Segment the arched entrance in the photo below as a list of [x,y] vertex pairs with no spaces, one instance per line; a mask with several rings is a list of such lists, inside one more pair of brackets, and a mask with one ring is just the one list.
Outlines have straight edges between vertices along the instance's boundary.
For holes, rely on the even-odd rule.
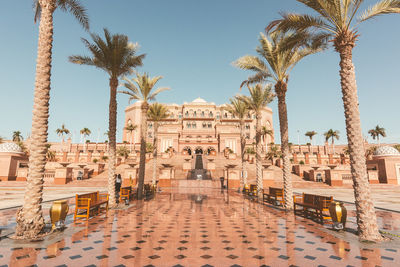
[[185,150],[188,155],[192,155],[192,151],[190,147],[185,147],[183,150],[184,152]]
[[209,154],[214,155],[216,154],[216,152],[215,148],[211,147],[208,147],[207,151],[207,155],[211,155]]
[[198,155],[202,155],[203,153],[203,149],[201,147],[197,147],[195,150],[195,154]]

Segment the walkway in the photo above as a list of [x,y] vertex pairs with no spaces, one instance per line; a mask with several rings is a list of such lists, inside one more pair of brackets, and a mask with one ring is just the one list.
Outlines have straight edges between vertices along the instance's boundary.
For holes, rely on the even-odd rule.
[[[399,240],[381,245],[360,244],[351,233],[339,234],[313,222],[268,206],[263,206],[244,199],[235,193],[228,195],[217,190],[198,192],[182,191],[164,192],[157,195],[156,199],[133,205],[126,209],[110,211],[108,217],[102,216],[76,224],[69,224],[64,233],[48,237],[42,242],[31,243],[29,248],[24,244],[15,244],[10,246],[10,239],[0,240],[0,266],[71,266],[230,266],[387,266],[398,266],[400,262],[400,249]],[[382,226],[392,229],[399,226],[400,215],[380,211],[380,222]],[[355,226],[350,221],[350,227]]]

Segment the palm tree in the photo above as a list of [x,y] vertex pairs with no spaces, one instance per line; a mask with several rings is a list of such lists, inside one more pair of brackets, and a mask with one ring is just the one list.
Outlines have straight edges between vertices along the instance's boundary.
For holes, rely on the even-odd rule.
[[236,61],[235,65],[242,69],[254,71],[256,74],[248,78],[247,82],[261,81],[271,77],[275,83],[274,87],[278,100],[278,105],[282,155],[283,157],[283,172],[285,207],[286,210],[293,210],[293,193],[291,175],[291,171],[290,154],[288,145],[289,141],[287,109],[286,100],[286,95],[289,77],[289,73],[300,60],[309,55],[316,53],[324,48],[324,41],[317,36],[309,34],[281,33],[277,31],[269,34],[268,36],[261,34],[259,40],[260,44],[256,50],[259,56],[244,56]]
[[67,128],[66,129],[64,124],[62,124],[61,128],[56,129],[56,131],[57,135],[61,137],[62,138],[62,142],[64,142],[64,134],[69,134],[70,132]]
[[369,130],[368,132],[372,137],[375,141],[375,138],[377,138],[378,145],[380,144],[379,137],[379,136],[386,137],[386,133],[384,128],[380,127],[379,126],[378,124],[374,129]]
[[12,137],[13,142],[17,142],[16,143],[22,142],[23,138],[24,139],[20,131],[14,131]]
[[120,92],[129,96],[129,102],[133,100],[137,100],[142,102],[141,107],[141,136],[140,157],[139,170],[138,189],[138,193],[137,195],[138,199],[142,199],[143,195],[143,189],[145,173],[146,140],[147,132],[147,115],[149,107],[148,101],[154,100],[156,96],[161,92],[169,89],[164,87],[153,90],[154,87],[159,80],[162,79],[162,76],[158,76],[151,78],[147,73],[141,74],[137,73],[135,78],[129,79],[124,77],[125,83],[124,81],[123,86],[129,90],[121,91]]
[[372,241],[382,239],[378,228],[374,206],[371,198],[364,152],[364,148],[360,117],[359,112],[356,79],[354,67],[352,59],[352,51],[356,43],[358,35],[357,27],[360,23],[380,15],[394,13],[400,13],[400,0],[381,0],[358,16],[363,0],[297,0],[318,13],[317,17],[306,14],[297,14],[291,13],[283,15],[282,19],[272,22],[268,28],[271,29],[275,27],[276,30],[306,32],[316,32],[331,40],[335,49],[340,55],[340,74],[348,142],[350,147],[350,158],[357,215],[358,230],[360,238]]
[[56,157],[56,153],[54,151],[50,150],[51,144],[46,144],[46,150],[47,148],[46,156],[46,160],[49,161],[55,161]]
[[258,83],[253,86],[248,85],[250,96],[246,96],[240,95],[236,97],[238,99],[244,102],[248,107],[248,109],[254,112],[256,116],[256,170],[257,190],[259,198],[262,197],[263,182],[262,177],[262,165],[261,153],[262,149],[261,142],[261,113],[264,108],[273,100],[274,96],[272,92],[272,86],[269,84],[262,84]]
[[125,159],[127,159],[129,155],[129,150],[124,146],[120,147],[119,147],[117,151],[117,154]]
[[244,131],[245,118],[249,113],[249,108],[246,103],[240,99],[236,98],[232,98],[234,99],[230,99],[230,104],[225,107],[224,109],[239,119],[240,136],[241,152],[241,175],[239,191],[242,190],[247,183],[247,175],[245,175],[245,165],[244,167],[245,162],[244,158],[245,154],[246,138],[245,140]]
[[30,239],[37,238],[43,230],[45,225],[41,207],[42,197],[44,168],[46,161],[46,149],[48,130],[49,105],[52,58],[53,34],[53,16],[54,12],[57,8],[73,14],[85,29],[89,28],[88,18],[86,13],[86,9],[81,5],[79,0],[34,0],[35,12],[35,16],[34,21],[40,20],[39,27],[38,53],[37,57],[34,96],[34,102],[32,116],[32,125],[30,141],[30,156],[26,190],[23,207],[17,211],[17,223],[15,235],[19,238],[24,239]]
[[132,153],[132,138],[133,134],[132,136],[133,131],[137,129],[137,125],[134,125],[130,124],[126,126],[125,129],[126,131],[130,133],[130,153]]
[[62,147],[64,144],[64,134],[69,134],[70,132],[67,128],[66,129],[64,124],[62,124],[61,128],[56,129],[56,131],[57,135],[61,137],[62,139]]
[[[333,154],[335,153],[334,144],[334,139],[339,140],[340,136],[339,138],[339,131],[337,130],[334,131],[333,129],[329,129],[328,131],[324,133],[326,143],[330,138],[331,140],[332,148],[333,152]],[[349,147],[349,151],[351,149],[350,145]]]
[[266,139],[267,135],[271,137],[273,137],[274,132],[272,131],[274,130],[269,129],[265,126],[262,126],[261,133],[262,140],[265,144],[266,148],[265,146],[265,151],[267,154],[268,150],[267,143]]
[[91,54],[91,57],[85,56],[72,56],[68,58],[72,63],[97,67],[108,73],[110,77],[109,82],[110,91],[109,114],[109,133],[108,138],[109,142],[108,183],[108,187],[110,207],[112,208],[116,207],[115,184],[116,156],[116,139],[117,107],[116,95],[119,81],[118,80],[121,76],[132,73],[134,67],[141,66],[145,55],[137,55],[138,44],[130,43],[126,35],[117,34],[113,35],[106,29],[104,29],[105,40],[103,40],[98,34],[91,34],[91,38],[93,39],[93,44],[83,38],[83,42]]
[[4,138],[0,136],[0,144],[4,142]]
[[[305,134],[305,136],[309,137],[311,145],[312,148],[312,140],[313,136],[317,134],[317,132],[315,131],[307,131]],[[311,151],[310,151],[311,153],[313,152]]]
[[266,155],[266,158],[270,160],[271,160],[272,165],[274,165],[274,159],[281,156],[281,153],[278,147],[278,146],[273,143],[270,143],[270,148]]
[[83,140],[84,146],[84,151],[86,152],[87,143],[86,141],[86,137],[90,136],[91,132],[90,129],[85,127],[86,128],[84,128],[80,130],[80,134],[83,135],[84,141]]
[[164,120],[169,116],[168,108],[164,105],[158,103],[154,103],[149,106],[148,114],[147,112],[148,119],[154,122],[154,130],[153,149],[154,147],[153,154],[153,173],[152,184],[154,185],[156,184],[157,164],[157,143],[158,131],[159,123]]

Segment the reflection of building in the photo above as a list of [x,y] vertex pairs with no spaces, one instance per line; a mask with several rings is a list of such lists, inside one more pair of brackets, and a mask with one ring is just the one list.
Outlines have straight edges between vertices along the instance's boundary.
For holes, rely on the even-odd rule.
[[[165,105],[169,108],[170,117],[162,122],[158,132],[158,144],[160,152],[164,152],[171,147],[176,151],[190,154],[195,153],[206,153],[221,152],[227,147],[235,153],[240,153],[240,130],[238,126],[239,122],[238,118],[224,110],[224,105],[217,106],[215,103],[206,102],[204,99],[198,98],[193,101],[182,105],[173,104]],[[124,131],[123,140],[129,143],[131,142],[138,146],[140,142],[140,134],[141,116],[140,101],[125,108],[125,121],[124,126],[131,124],[138,126],[131,136],[129,132]],[[255,129],[256,125],[255,114],[250,114],[245,120],[245,136],[249,145],[255,142]],[[261,125],[272,130],[272,110],[266,106],[262,112]],[[151,143],[154,136],[153,127],[153,123],[149,120],[147,141]],[[263,144],[273,142],[273,137],[266,136]]]
[[378,147],[374,153],[372,160],[367,160],[368,170],[378,170],[379,183],[396,184],[400,184],[400,152],[394,148],[389,146],[382,146]]

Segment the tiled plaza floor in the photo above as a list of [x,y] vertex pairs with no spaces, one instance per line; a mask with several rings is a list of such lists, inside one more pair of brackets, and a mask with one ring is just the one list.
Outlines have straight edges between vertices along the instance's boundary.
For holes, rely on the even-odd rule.
[[[69,225],[67,230],[57,242],[32,243],[33,248],[4,246],[5,240],[0,241],[0,266],[177,266],[334,266],[400,266],[400,247],[396,241],[382,245],[365,245],[358,242],[352,233],[338,235],[327,228],[313,222],[269,206],[264,206],[250,201],[232,192],[229,196],[217,190],[210,190],[197,194],[173,191],[158,194],[156,199],[134,204],[129,209],[109,211],[108,216],[99,216],[88,221]],[[380,218],[381,225],[391,229],[398,227],[399,217]]]

